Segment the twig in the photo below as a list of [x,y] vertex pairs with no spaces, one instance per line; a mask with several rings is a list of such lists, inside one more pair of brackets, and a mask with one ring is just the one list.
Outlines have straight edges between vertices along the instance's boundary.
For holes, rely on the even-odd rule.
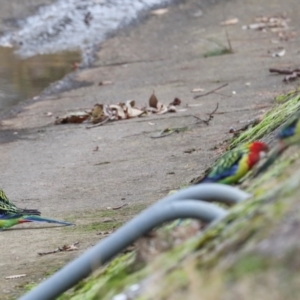
[[283,79],[284,80],[282,81],[287,83],[296,80],[299,76],[300,78],[300,69],[298,68],[291,70],[287,69],[283,69],[271,68],[270,67],[269,72],[274,73],[276,73],[286,75]]
[[105,120],[97,124],[89,126],[86,126],[86,129],[89,129],[101,126],[108,122],[110,119],[108,116]]
[[194,115],[191,115],[195,118],[199,120],[196,123],[196,124],[203,123],[207,125],[209,125],[209,123],[213,118],[215,116],[212,116],[216,113],[217,109],[218,111],[219,103],[217,103],[216,108],[210,113],[208,113],[208,119],[206,120],[204,120]]
[[274,73],[276,73],[286,75],[290,75],[294,73],[295,72],[300,72],[300,69],[299,68],[293,69],[295,70],[283,69],[271,68],[270,67],[269,72]]
[[230,52],[233,53],[233,49],[231,44],[231,40],[230,40],[228,32],[226,26],[224,27],[227,41],[229,49]]
[[177,133],[182,132],[188,130],[188,126],[183,126],[185,127],[171,128],[167,128],[158,133],[157,135],[151,136],[151,138],[162,138],[170,135],[174,133]]
[[113,207],[112,210],[117,210],[122,208],[128,205],[127,203],[124,204],[117,207]]
[[196,99],[210,94],[211,94],[223,88],[229,84],[227,83],[224,84],[212,90],[200,95],[196,95],[192,98]]

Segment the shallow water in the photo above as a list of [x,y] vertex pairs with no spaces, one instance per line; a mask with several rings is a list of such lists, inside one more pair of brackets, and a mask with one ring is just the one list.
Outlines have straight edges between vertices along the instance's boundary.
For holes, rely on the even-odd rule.
[[51,55],[35,56],[25,60],[18,58],[13,52],[12,48],[0,48],[0,112],[10,108],[12,106],[27,99],[31,98],[41,93],[49,84],[62,78],[72,70],[72,63],[80,60],[80,54],[72,52],[68,53],[65,52]]
[[[51,83],[62,78],[72,70],[72,63],[80,61],[80,52],[61,52],[49,55],[37,55],[30,58],[24,59],[14,53],[15,49],[0,47],[0,113],[5,112],[18,103],[38,95],[43,90]],[[37,7],[43,4],[48,4],[54,1],[46,0],[9,0],[0,0],[0,32],[17,30],[17,23],[18,18],[24,18],[37,11]]]
[[138,18],[143,11],[172,2],[168,0],[95,0],[91,1],[81,0],[59,0],[55,1],[47,0],[0,0],[0,33],[3,32],[0,38],[0,112],[22,101],[37,95],[52,82],[58,80],[71,71],[73,62],[80,62],[82,67],[92,65],[95,50],[106,37],[117,29],[129,24]]

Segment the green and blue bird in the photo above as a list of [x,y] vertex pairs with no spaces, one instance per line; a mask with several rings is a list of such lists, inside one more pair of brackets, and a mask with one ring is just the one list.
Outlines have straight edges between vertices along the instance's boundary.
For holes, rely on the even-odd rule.
[[9,200],[3,190],[0,190],[0,230],[3,230],[19,224],[31,222],[43,222],[59,224],[67,226],[74,225],[74,224],[67,222],[59,221],[47,218],[42,217],[40,216],[41,212],[36,209],[25,209],[19,208]]
[[300,112],[296,112],[291,118],[282,128],[279,133],[278,132],[277,138],[281,144],[283,144],[287,146],[298,143],[300,142]]
[[283,126],[275,138],[278,140],[278,144],[274,147],[264,162],[255,172],[254,177],[258,176],[262,172],[266,171],[287,148],[292,145],[299,144],[300,142],[300,112],[296,112]]
[[230,151],[221,157],[208,173],[199,183],[206,183],[211,182],[216,183],[231,184],[235,184],[251,170],[255,164],[257,164],[262,157],[265,156],[269,149],[268,145],[260,141],[255,141],[247,145]]

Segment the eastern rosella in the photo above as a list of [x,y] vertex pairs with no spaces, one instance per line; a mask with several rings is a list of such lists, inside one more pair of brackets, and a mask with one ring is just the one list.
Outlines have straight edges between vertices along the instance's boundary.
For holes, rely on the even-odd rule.
[[286,145],[289,145],[294,144],[300,142],[300,114],[299,112],[292,116],[291,118],[283,127],[279,133],[278,132],[277,138],[280,142]]
[[23,209],[19,208],[10,201],[6,195],[3,190],[0,190],[0,214],[24,214],[35,215],[39,215],[41,214],[40,211],[39,211],[35,209]]
[[68,222],[58,221],[52,219],[44,218],[39,216],[33,215],[13,214],[8,214],[4,215],[0,215],[0,230],[3,230],[18,224],[26,223],[31,222],[43,222],[59,224],[69,226],[74,224]]
[[59,221],[51,219],[45,218],[38,216],[42,213],[35,209],[21,209],[16,206],[8,199],[3,190],[0,190],[0,230],[3,230],[18,224],[32,222],[41,222],[54,223],[64,225],[75,225],[68,222]]
[[227,153],[217,161],[216,165],[212,167],[210,171],[199,183],[213,182],[217,183],[230,184],[235,184],[250,171],[255,164],[262,158],[269,149],[265,143],[259,141],[255,141],[245,146],[235,149]]
[[275,160],[291,145],[295,144],[300,143],[300,113],[298,112],[292,116],[282,128],[277,135],[276,138],[279,142],[272,150],[265,162],[258,168],[254,175],[254,177],[255,177],[264,171],[266,171],[269,166],[274,163]]

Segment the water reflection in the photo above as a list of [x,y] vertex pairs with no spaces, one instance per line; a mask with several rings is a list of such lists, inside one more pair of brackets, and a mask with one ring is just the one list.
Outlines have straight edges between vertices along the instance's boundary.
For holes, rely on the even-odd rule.
[[21,59],[13,53],[15,49],[0,47],[0,112],[22,101],[37,95],[52,82],[61,79],[72,70],[72,63],[80,61],[80,52],[64,52],[46,55],[39,55],[26,59]]

